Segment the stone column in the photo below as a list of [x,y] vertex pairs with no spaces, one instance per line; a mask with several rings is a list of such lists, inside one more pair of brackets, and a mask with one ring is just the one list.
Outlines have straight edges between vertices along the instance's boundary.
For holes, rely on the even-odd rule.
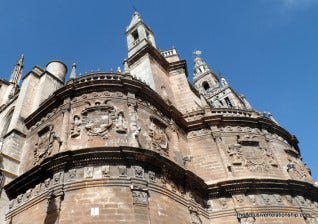
[[71,100],[70,98],[66,98],[64,101],[63,114],[63,122],[61,132],[61,137],[62,145],[60,151],[64,151],[67,150],[68,137],[69,133],[70,116],[71,104]]

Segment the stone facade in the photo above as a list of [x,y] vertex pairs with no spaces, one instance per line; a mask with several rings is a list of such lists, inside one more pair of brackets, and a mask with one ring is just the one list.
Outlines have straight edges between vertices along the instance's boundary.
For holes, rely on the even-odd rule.
[[76,78],[76,66],[73,65],[69,81],[65,83],[66,67],[61,61],[50,62],[45,69],[35,67],[24,78],[20,89],[18,82],[22,74],[23,58],[18,61],[10,81],[1,81],[0,131],[1,135],[0,216],[3,223],[19,224],[48,223],[118,223],[181,223],[188,224],[291,223],[318,223],[318,190],[311,177],[310,172],[301,159],[297,139],[276,123],[272,118],[252,109],[245,97],[239,96],[224,79],[217,77],[196,51],[193,86],[188,83],[186,62],[179,59],[176,49],[160,51],[156,48],[154,34],[136,12],[127,30],[128,58],[124,61],[124,72],[97,72]]

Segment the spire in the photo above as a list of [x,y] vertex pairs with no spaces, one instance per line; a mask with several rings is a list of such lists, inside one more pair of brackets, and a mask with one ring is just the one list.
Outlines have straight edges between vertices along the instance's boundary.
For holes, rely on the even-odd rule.
[[70,79],[75,79],[76,77],[76,65],[74,62],[72,65],[71,75],[70,73]]
[[194,58],[194,64],[193,73],[194,71],[193,77],[193,81],[198,91],[204,93],[204,92],[213,90],[219,87],[220,86],[219,79],[212,71],[208,66],[207,63],[199,56],[203,53],[202,52],[198,50],[197,50],[193,52]]
[[210,72],[212,73],[211,69],[209,68],[207,64],[200,56],[202,53],[201,51],[197,50],[196,51],[195,50],[193,54],[194,56],[194,77],[199,76],[199,75],[204,73],[206,72]]
[[132,17],[132,19],[129,25],[126,30],[126,32],[127,32],[136,25],[140,22],[142,22],[142,20],[139,13],[136,11],[135,11]]
[[17,62],[11,74],[10,80],[9,82],[14,84],[17,85],[19,84],[23,71],[24,63],[23,65],[24,61],[24,56],[23,53]]
[[145,24],[141,18],[140,14],[138,12],[134,12],[130,23],[126,30],[126,34],[128,50],[128,58],[133,55],[139,50],[146,45],[149,44],[156,48],[156,45],[154,35],[150,28]]

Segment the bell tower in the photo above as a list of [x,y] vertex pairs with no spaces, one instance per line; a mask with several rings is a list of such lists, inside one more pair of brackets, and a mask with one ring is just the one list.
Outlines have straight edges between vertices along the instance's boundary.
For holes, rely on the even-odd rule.
[[154,47],[156,48],[155,38],[153,33],[150,29],[142,20],[139,13],[135,12],[132,17],[132,19],[129,25],[126,30],[127,43],[128,47],[128,57],[132,56],[132,55],[140,49],[147,43],[149,43]]
[[201,53],[200,51],[194,51],[194,65],[193,82],[195,87],[199,92],[199,93],[203,95],[212,107],[217,108],[227,108],[246,109],[251,110],[252,108],[244,96],[240,96],[233,90],[225,79],[224,77],[220,78],[216,76],[213,72],[208,66],[206,62],[200,57]]
[[193,82],[196,88],[201,94],[206,95],[207,95],[218,89],[220,85],[220,81],[219,79],[212,71],[208,66],[206,62],[200,57],[201,53],[201,51],[196,51],[193,53],[194,57]]

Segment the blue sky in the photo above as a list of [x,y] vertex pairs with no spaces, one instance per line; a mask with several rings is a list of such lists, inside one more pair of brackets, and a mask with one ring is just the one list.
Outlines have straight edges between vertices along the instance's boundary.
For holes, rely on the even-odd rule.
[[175,46],[182,58],[188,60],[188,69],[192,74],[193,58],[192,53],[196,48],[203,52],[202,56],[216,73],[223,73],[223,75],[237,92],[246,95],[253,107],[259,111],[270,111],[279,123],[298,138],[304,160],[312,170],[314,179],[318,180],[318,143],[317,139],[318,111],[317,90],[318,74],[318,0],[221,0],[172,1],[166,0],[155,1],[137,0],[95,1],[60,0],[50,1],[46,0],[10,1],[0,0],[0,78],[7,78],[20,54],[25,53],[25,74],[35,65],[43,67],[51,60],[62,60],[70,69],[73,62],[77,63],[79,72],[83,73],[99,69],[103,71],[115,70],[127,56],[127,50],[124,32],[134,10],[132,4],[141,13],[143,20],[154,30],[157,46],[163,50]]

